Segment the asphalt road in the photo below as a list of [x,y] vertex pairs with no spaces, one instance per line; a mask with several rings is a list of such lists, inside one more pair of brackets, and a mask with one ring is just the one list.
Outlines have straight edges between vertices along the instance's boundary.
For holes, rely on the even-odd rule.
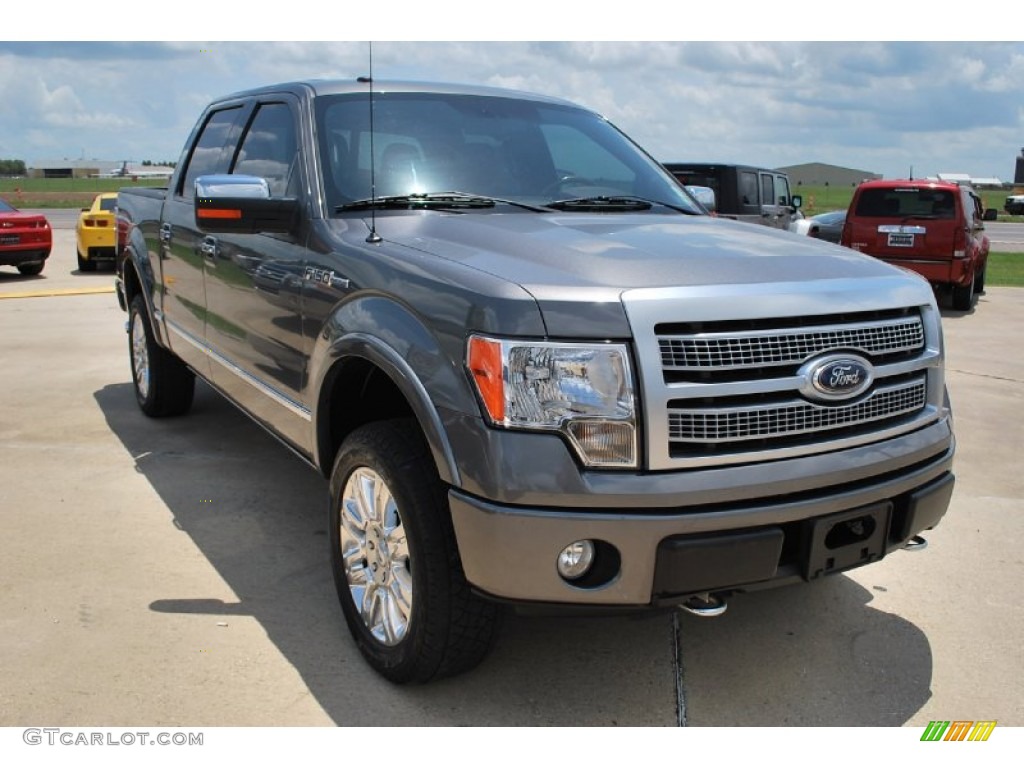
[[326,488],[322,479],[213,392],[201,386],[190,416],[153,422],[139,413],[130,387],[124,318],[111,291],[111,273],[77,274],[71,229],[57,227],[55,252],[41,277],[27,278],[0,268],[0,323],[3,352],[0,407],[0,726],[185,725],[799,725],[924,727],[930,720],[993,719],[1004,725],[1024,725],[1022,563],[1024,478],[1019,410],[1024,382],[1019,330],[1024,324],[1024,289],[989,289],[971,313],[945,313],[949,386],[958,417],[958,481],[950,512],[920,553],[899,552],[872,566],[811,584],[734,598],[725,616],[711,620],[682,615],[597,619],[509,618],[494,654],[466,676],[415,689],[384,684],[365,666],[347,635],[330,579],[325,530]]
[[985,226],[990,242],[990,250],[998,252],[1020,253],[1024,251],[1024,224],[1004,222],[986,222]]

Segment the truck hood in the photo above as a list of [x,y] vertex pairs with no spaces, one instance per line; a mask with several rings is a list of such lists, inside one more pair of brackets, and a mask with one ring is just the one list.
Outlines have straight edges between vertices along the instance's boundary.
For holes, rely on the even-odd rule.
[[551,333],[581,333],[581,327],[588,324],[597,336],[628,332],[619,297],[624,291],[641,288],[778,283],[892,276],[900,272],[884,263],[842,247],[768,227],[705,216],[617,213],[592,214],[478,213],[405,212],[376,217],[376,230],[387,241],[457,262],[521,286],[536,298]]

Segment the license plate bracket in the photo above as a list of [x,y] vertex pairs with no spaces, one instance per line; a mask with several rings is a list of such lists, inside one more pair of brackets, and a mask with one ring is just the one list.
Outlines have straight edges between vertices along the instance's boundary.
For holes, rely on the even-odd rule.
[[806,553],[804,560],[804,578],[809,581],[831,573],[838,572],[880,560],[884,556],[892,509],[891,501],[877,504],[824,517],[808,522],[808,529],[805,533]]

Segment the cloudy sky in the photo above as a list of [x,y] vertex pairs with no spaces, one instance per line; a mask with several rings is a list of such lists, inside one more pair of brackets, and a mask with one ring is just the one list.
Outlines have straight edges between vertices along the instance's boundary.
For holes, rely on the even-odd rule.
[[[1024,146],[1024,42],[723,42],[719,41],[657,42],[634,39],[627,42],[549,41],[539,42],[374,42],[374,77],[448,81],[514,87],[570,99],[599,111],[662,160],[709,160],[779,166],[819,161],[896,177],[954,172],[1012,180],[1015,158]],[[350,78],[367,73],[368,43],[299,41],[61,42],[19,40],[0,43],[0,157],[35,162],[54,159],[174,160],[201,109],[212,98],[255,85],[314,77]],[[439,27],[435,17],[431,25],[401,27],[411,37],[419,28],[423,38],[482,30]],[[366,39],[383,36],[379,30],[332,23],[320,30],[326,37],[343,31]],[[286,37],[310,26],[282,24],[255,31],[269,37]],[[648,37],[662,37],[673,29],[647,20]],[[678,36],[695,38],[705,30],[678,25]],[[510,29],[530,37],[529,23]],[[582,30],[566,24],[564,38]],[[644,27],[621,30],[642,37]],[[111,32],[102,27],[93,31],[100,39]],[[756,36],[749,25],[736,31]],[[544,27],[545,37],[561,30]]]

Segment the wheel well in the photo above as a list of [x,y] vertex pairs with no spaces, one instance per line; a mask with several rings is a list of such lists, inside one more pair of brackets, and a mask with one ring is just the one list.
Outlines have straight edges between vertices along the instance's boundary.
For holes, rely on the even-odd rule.
[[124,264],[123,275],[123,281],[126,305],[130,307],[131,302],[135,295],[141,291],[141,284],[134,266],[130,260],[126,260]]
[[415,416],[413,409],[392,379],[373,363],[365,359],[352,357],[336,363],[327,378],[320,398],[318,441],[320,469],[327,477],[330,473],[334,458],[345,437],[360,426],[374,421]]

